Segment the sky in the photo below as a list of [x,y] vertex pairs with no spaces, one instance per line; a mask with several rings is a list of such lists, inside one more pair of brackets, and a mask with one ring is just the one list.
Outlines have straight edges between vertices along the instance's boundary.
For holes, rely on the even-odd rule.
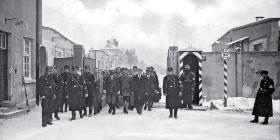
[[144,61],[149,64],[158,64],[166,67],[167,54],[168,47],[173,45],[178,46],[180,50],[189,46],[205,51],[211,51],[211,44],[231,28],[250,23],[255,21],[255,16],[264,16],[265,18],[280,17],[280,0],[43,0],[43,25],[54,28],[75,42],[84,45],[86,52],[91,48],[98,49],[102,48],[108,39],[115,38],[119,41],[119,47],[123,49],[130,48],[135,48],[139,59]]

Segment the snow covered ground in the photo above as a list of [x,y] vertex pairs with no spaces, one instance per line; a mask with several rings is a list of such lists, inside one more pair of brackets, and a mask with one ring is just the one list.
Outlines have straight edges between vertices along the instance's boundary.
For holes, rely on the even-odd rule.
[[39,106],[28,113],[11,119],[4,120],[0,120],[0,139],[3,140],[75,140],[82,139],[105,140],[169,140],[169,139],[176,140],[241,140],[279,140],[279,114],[275,114],[269,121],[270,124],[266,126],[259,124],[252,124],[248,122],[254,117],[249,113],[225,112],[216,110],[204,111],[197,111],[179,110],[179,119],[169,119],[167,110],[163,108],[154,108],[152,112],[144,111],[140,117],[135,111],[124,114],[119,109],[114,117],[107,113],[107,108],[102,111],[99,115],[92,117],[87,117],[73,121],[69,121],[70,113],[66,113],[60,114],[61,120],[53,122],[54,124],[45,128],[41,128],[41,110]]

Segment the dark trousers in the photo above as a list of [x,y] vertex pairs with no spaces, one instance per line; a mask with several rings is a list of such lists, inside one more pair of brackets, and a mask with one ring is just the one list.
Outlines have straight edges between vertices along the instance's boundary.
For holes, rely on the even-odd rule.
[[68,99],[65,97],[63,97],[61,101],[60,107],[60,111],[63,112],[63,108],[64,106],[64,111],[67,112],[68,110]]
[[42,109],[42,125],[44,126],[48,124],[46,123],[50,123],[52,119],[51,104],[51,100],[49,99],[43,99],[41,103]]
[[[72,119],[75,119],[76,117],[76,111],[72,111]],[[80,117],[82,117],[83,116],[82,111],[83,110],[78,110],[79,112]]]
[[[269,118],[269,116],[265,116],[264,122],[268,122]],[[257,121],[259,120],[259,116],[257,115],[256,114],[254,120]]]
[[[92,113],[92,107],[91,104],[88,108],[89,108],[89,115],[93,114]],[[84,110],[84,115],[87,115],[87,108],[86,106]]]
[[154,94],[149,94],[145,96],[145,107],[148,107],[148,110],[152,110],[151,109],[153,105],[153,102]]
[[173,115],[173,111],[174,109],[174,117],[177,117],[177,114],[178,108],[173,109],[169,109],[170,115],[171,118]]

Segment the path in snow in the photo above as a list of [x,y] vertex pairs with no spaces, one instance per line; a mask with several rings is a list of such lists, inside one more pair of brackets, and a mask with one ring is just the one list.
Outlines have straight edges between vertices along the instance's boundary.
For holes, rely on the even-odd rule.
[[279,140],[279,114],[277,114],[270,120],[270,124],[266,126],[259,124],[252,124],[248,122],[253,116],[249,113],[222,112],[216,111],[195,111],[179,110],[179,119],[168,119],[168,110],[161,108],[154,108],[152,112],[144,111],[143,115],[139,116],[136,111],[130,112],[126,115],[121,112],[121,109],[117,110],[117,114],[113,116],[107,113],[107,108],[99,115],[92,117],[87,117],[73,121],[69,121],[70,113],[66,113],[60,114],[61,120],[53,122],[54,124],[45,128],[41,127],[41,108],[36,108],[28,114],[19,116],[8,120],[0,120],[0,139],[3,140],[76,140],[84,138],[86,139],[103,140],[155,140],[204,140],[236,140]]

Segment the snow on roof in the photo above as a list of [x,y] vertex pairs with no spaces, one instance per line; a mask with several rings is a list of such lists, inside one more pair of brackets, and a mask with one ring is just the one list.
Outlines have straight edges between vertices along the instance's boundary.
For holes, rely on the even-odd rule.
[[228,46],[233,44],[244,40],[249,39],[249,37],[244,37],[239,39],[238,39],[227,44],[226,45]]
[[179,50],[180,51],[202,51],[202,50],[189,46],[189,47]]

